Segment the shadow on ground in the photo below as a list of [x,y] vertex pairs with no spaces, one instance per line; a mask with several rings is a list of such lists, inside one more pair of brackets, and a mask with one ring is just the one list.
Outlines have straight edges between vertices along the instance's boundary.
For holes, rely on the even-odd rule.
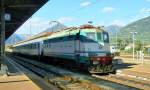
[[138,64],[130,63],[123,63],[121,64],[117,64],[115,65],[116,69],[122,69],[133,68],[135,64],[136,65]]

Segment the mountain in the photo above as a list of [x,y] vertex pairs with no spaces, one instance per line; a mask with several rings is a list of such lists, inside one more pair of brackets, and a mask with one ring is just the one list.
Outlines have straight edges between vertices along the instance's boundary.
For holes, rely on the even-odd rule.
[[121,29],[119,33],[119,37],[122,38],[132,38],[130,31],[131,32],[137,32],[137,34],[135,36],[136,40],[140,40],[142,42],[143,41],[147,43],[150,43],[150,16],[139,20],[127,25],[128,26],[126,26],[122,28]]
[[111,26],[108,26],[105,28],[107,32],[108,30],[108,33],[111,35],[115,35],[117,31],[117,33],[118,33],[122,27],[123,26],[113,25],[109,25]]
[[109,33],[110,41],[111,45],[114,45],[116,42],[116,32],[118,34],[119,33],[121,28],[123,27],[121,26],[115,25],[111,25],[106,27],[105,26],[105,30]]
[[[30,36],[34,36],[35,35],[25,34],[14,34],[12,35],[7,39],[5,43],[10,45],[11,44],[15,44],[15,43],[26,39],[30,37]],[[60,23],[58,23],[58,24],[53,26],[53,27],[48,28],[44,31],[36,35],[39,35],[43,33],[49,32],[58,31],[62,29],[66,28],[68,27]]]
[[14,34],[12,35],[7,39],[5,43],[8,44],[15,44],[15,43],[25,39],[26,37],[24,35]]
[[68,27],[60,23],[59,23],[55,25],[46,29],[46,30],[38,34],[49,32],[52,32],[59,31],[59,30],[67,28]]

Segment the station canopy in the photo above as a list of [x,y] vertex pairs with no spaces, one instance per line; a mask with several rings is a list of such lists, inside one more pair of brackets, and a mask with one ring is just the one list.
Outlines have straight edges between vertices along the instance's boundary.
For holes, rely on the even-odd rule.
[[[4,0],[5,15],[7,15],[8,19],[10,16],[10,20],[6,21],[5,24],[5,31],[6,39],[14,32],[28,19],[39,9],[49,0]],[[0,0],[0,4],[1,4],[1,0]],[[1,11],[0,14],[1,16]],[[0,23],[1,25],[1,20]]]

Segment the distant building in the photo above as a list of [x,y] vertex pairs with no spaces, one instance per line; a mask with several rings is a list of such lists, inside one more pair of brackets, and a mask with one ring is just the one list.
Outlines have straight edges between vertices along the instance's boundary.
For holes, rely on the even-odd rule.
[[114,46],[110,46],[110,51],[113,56],[119,56],[120,50],[118,47]]
[[130,50],[133,46],[133,44],[130,44],[125,47],[125,51],[126,51]]
[[149,55],[150,53],[150,45],[146,45],[145,47],[147,50]]

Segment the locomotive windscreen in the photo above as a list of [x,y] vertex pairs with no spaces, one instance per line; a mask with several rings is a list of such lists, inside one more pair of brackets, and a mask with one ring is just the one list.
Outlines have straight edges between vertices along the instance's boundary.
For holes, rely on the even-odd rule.
[[105,42],[103,43],[109,43],[109,37],[107,32],[88,32],[84,35],[86,35],[86,37],[97,42],[103,42],[101,43]]
[[96,40],[96,37],[94,32],[89,32],[88,34],[87,32],[87,37],[93,40]]
[[97,33],[97,38],[98,42],[101,42],[102,40],[102,34],[101,33]]
[[110,43],[109,42],[109,37],[107,32],[104,32],[103,34],[103,38],[104,42]]

